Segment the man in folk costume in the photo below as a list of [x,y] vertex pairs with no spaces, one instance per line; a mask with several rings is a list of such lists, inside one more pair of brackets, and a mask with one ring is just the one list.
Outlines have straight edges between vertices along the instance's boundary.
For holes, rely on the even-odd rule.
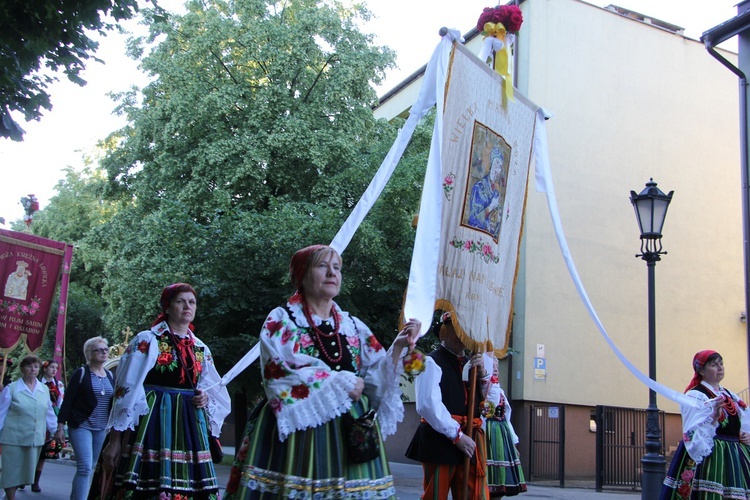
[[[425,369],[415,380],[416,408],[422,419],[406,453],[407,457],[422,463],[424,475],[423,484],[424,492],[422,499],[446,500],[450,491],[454,499],[469,500],[484,500],[489,498],[485,469],[484,439],[479,409],[479,404],[489,387],[490,373],[485,367],[482,354],[475,355],[468,360],[468,365],[477,368],[477,394],[473,416],[473,426],[472,437],[466,434],[470,385],[463,380],[464,366],[467,361],[464,356],[465,347],[452,325],[450,315],[445,313],[439,332],[440,346],[425,358]],[[467,457],[471,460],[468,475],[468,497],[464,498],[463,489],[465,470],[465,461]]]

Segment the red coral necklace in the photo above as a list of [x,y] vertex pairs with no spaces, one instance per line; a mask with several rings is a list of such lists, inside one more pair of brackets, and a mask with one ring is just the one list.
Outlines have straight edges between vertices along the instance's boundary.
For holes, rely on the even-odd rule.
[[[302,305],[303,313],[318,343],[321,353],[325,359],[331,363],[337,363],[341,361],[343,357],[343,349],[340,334],[339,336],[340,324],[340,319],[335,307],[330,308],[334,324],[334,330],[330,333],[326,333],[320,330],[315,324],[308,306],[307,302],[303,300]],[[335,342],[332,342],[332,345],[336,346],[337,350],[333,355],[329,355],[324,346],[323,338],[330,338],[335,336]]]

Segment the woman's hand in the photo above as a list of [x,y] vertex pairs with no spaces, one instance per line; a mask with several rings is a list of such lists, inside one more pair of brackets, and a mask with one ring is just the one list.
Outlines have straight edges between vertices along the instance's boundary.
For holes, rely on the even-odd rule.
[[747,445],[750,445],[750,433],[740,431],[739,439],[740,443]]
[[195,389],[195,394],[191,400],[193,405],[197,408],[203,408],[207,406],[208,402],[208,395],[204,391],[199,389]]
[[723,405],[723,398],[718,397],[714,403],[714,408],[711,416],[712,418],[712,425],[716,425],[718,421],[721,416]]
[[403,348],[408,346],[410,350],[413,349],[419,336],[421,328],[421,323],[418,319],[411,318],[404,326],[404,327],[399,333],[394,342],[396,350],[400,352]]
[[122,433],[113,429],[110,431],[109,442],[104,448],[101,453],[103,467],[107,470],[111,470],[115,468],[119,462],[121,447],[121,435]]
[[62,445],[66,444],[65,443],[64,428],[60,426],[59,426],[55,433],[54,434],[54,440]]
[[362,393],[364,389],[364,379],[360,377],[357,377],[355,386],[348,394],[351,399],[355,402],[359,400]]

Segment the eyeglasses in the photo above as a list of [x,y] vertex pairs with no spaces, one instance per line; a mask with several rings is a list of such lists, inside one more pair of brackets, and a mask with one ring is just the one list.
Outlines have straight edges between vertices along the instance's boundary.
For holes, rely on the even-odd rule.
[[100,348],[96,349],[93,349],[92,352],[100,353],[104,353],[104,354],[108,353],[108,348]]

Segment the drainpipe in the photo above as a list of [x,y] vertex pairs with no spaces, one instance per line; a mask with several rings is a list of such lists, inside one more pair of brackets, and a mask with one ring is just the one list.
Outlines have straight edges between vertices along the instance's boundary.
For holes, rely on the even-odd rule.
[[[750,191],[748,167],[748,111],[747,78],[745,72],[733,64],[716,51],[715,47],[721,43],[735,36],[739,36],[739,42],[738,59],[741,67],[746,68],[750,67],[749,60],[746,64],[745,60],[750,53],[750,0],[745,0],[737,5],[738,11],[737,16],[703,33],[701,39],[710,55],[712,56],[739,78],[740,143],[741,176],[742,188],[744,259],[745,281],[745,314],[750,313]],[[746,324],[746,339],[748,362],[748,374],[750,378],[750,320]]]

